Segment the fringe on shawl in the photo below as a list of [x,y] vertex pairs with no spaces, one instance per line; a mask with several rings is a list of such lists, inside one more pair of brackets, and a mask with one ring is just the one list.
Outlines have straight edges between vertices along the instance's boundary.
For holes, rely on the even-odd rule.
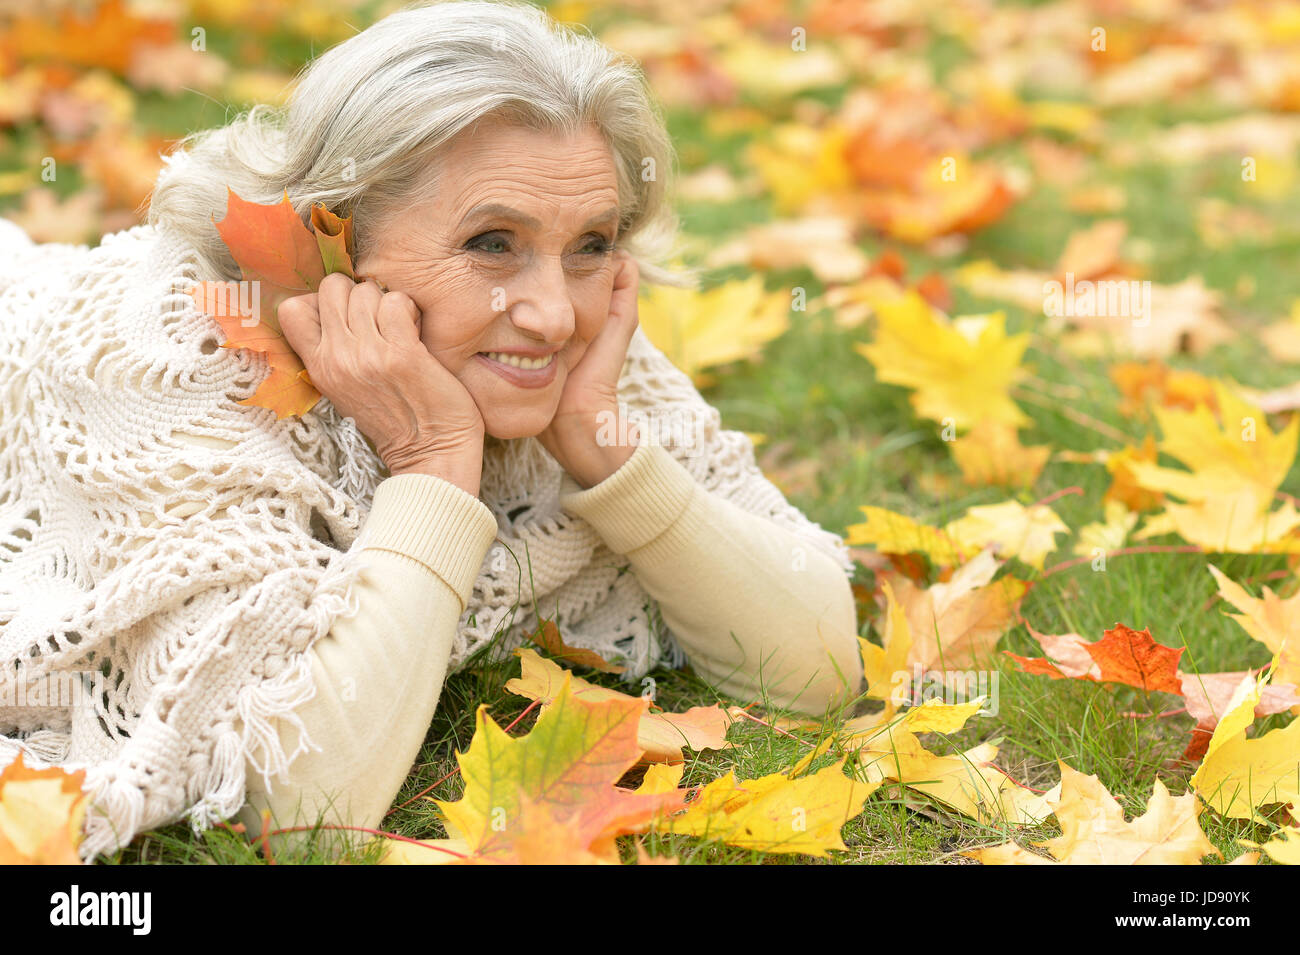
[[[331,630],[335,618],[353,616],[358,610],[359,599],[352,585],[364,565],[352,550],[332,562],[321,577],[305,612],[313,618],[307,648],[277,675],[242,688],[237,697],[237,711],[244,724],[243,733],[227,732],[217,742],[201,798],[187,810],[194,833],[237,813],[245,802],[247,765],[256,769],[269,789],[271,775],[283,778],[298,753],[322,749],[309,738],[306,727],[294,709],[316,696],[309,651],[312,644]],[[285,753],[275,722],[279,720],[296,728],[299,743],[291,753]]]
[[[210,755],[198,796],[189,805],[169,808],[166,817],[187,816],[195,834],[239,812],[245,801],[247,764],[254,766],[268,783],[271,775],[283,776],[298,753],[321,748],[308,738],[305,726],[293,710],[316,695],[308,651],[315,641],[329,632],[337,618],[356,614],[360,600],[352,586],[366,564],[352,549],[331,562],[321,576],[303,613],[308,617],[310,633],[306,646],[276,677],[250,684],[239,691],[237,709],[244,722],[243,734],[231,730],[221,735]],[[140,832],[159,824],[146,817],[146,795],[137,781],[119,776],[117,765],[89,767],[84,788],[90,795],[80,855],[88,863],[101,852],[113,852],[127,844]],[[272,722],[279,719],[297,728],[299,743],[292,753],[286,753]]]

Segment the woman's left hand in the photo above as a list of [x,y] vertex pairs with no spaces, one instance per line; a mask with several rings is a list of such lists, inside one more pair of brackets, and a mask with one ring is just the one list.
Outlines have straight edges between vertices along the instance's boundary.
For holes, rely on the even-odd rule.
[[[579,362],[569,373],[552,421],[536,438],[581,487],[588,488],[602,481],[620,467],[635,451],[635,443],[618,444],[619,437],[630,433],[628,441],[635,441],[635,427],[619,422],[618,384],[629,345],[639,323],[637,301],[639,272],[636,263],[624,249],[615,253],[617,270],[611,295],[609,315],[602,329],[590,343]],[[598,434],[615,436],[613,441],[598,440]]]

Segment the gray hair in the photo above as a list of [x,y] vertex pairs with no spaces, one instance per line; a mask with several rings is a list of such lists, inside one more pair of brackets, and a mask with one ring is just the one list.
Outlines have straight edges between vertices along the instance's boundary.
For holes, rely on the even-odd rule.
[[696,284],[696,272],[669,270],[666,259],[675,251],[678,223],[667,197],[676,156],[661,113],[636,62],[520,0],[445,0],[410,7],[388,16],[313,60],[299,76],[287,107],[255,106],[226,126],[188,135],[165,160],[150,200],[148,223],[176,230],[197,250],[201,268],[214,277],[239,278],[239,271],[213,223],[225,213],[228,186],[247,201],[273,204],[286,193],[304,222],[317,201],[340,215],[352,215],[358,254],[364,252],[375,229],[392,213],[432,193],[439,179],[438,151],[460,132],[489,118],[568,135],[594,123],[609,144],[616,166],[620,203],[619,243],[636,259],[642,281],[688,288]]

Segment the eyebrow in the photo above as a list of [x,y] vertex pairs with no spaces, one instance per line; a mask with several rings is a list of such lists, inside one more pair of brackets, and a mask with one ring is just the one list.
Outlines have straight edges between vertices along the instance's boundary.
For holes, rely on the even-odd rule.
[[[476,218],[496,217],[523,225],[534,230],[540,230],[543,226],[536,218],[499,203],[490,202],[480,204],[471,209],[460,222],[462,226]],[[617,221],[620,213],[616,207],[611,207],[605,211],[593,217],[585,223],[580,231]]]

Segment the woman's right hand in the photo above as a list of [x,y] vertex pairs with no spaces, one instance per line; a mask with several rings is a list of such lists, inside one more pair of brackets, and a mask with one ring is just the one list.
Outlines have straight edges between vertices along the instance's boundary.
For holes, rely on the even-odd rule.
[[289,298],[276,310],[284,337],[306,366],[312,384],[369,439],[391,474],[430,473],[450,481],[477,497],[482,465],[484,423],[476,404],[464,386],[422,344],[419,325],[423,317],[413,300],[402,292],[384,292],[372,278],[358,284],[340,272],[326,276],[316,292]]

